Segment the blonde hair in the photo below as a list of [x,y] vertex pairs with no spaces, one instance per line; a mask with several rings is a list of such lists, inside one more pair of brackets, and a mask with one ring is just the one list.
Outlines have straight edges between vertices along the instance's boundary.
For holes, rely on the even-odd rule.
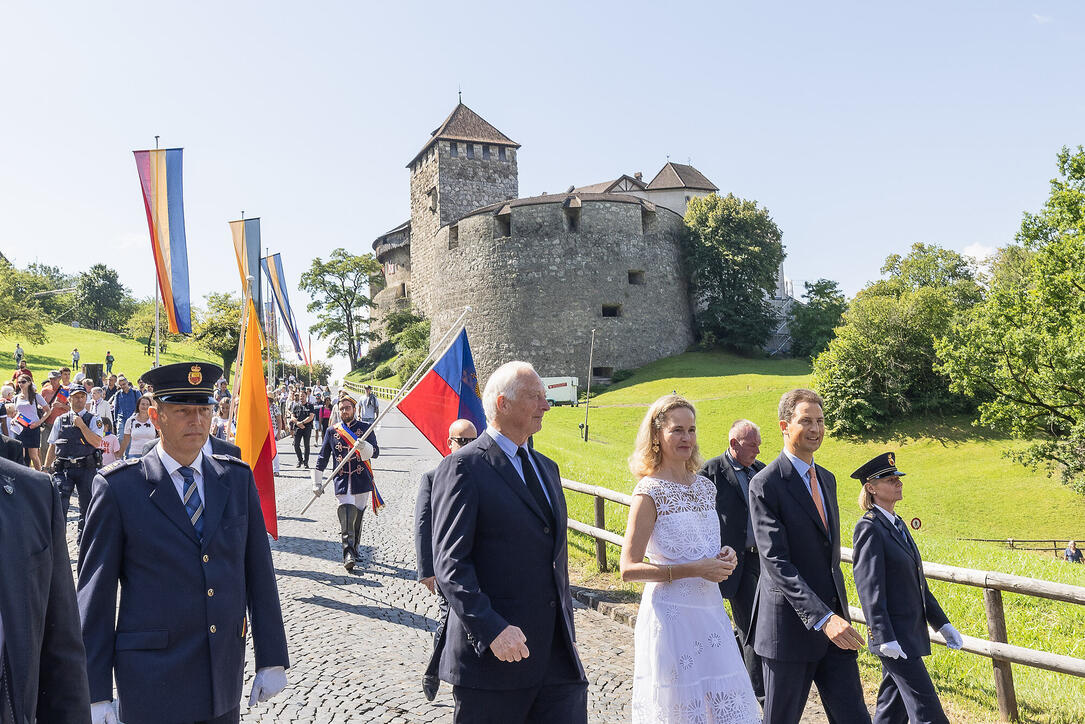
[[[634,476],[638,480],[657,471],[662,463],[662,454],[658,444],[659,433],[662,429],[667,414],[673,410],[680,408],[688,409],[696,417],[696,411],[693,405],[681,396],[671,394],[661,397],[650,406],[640,425],[635,442],[634,450],[629,459],[629,467]],[[691,473],[697,473],[703,465],[704,461],[699,452],[699,445],[695,443],[690,457],[686,462],[686,470]]]
[[868,511],[874,507],[874,496],[868,489],[865,480],[861,486],[858,498],[858,504],[861,509],[865,511]]

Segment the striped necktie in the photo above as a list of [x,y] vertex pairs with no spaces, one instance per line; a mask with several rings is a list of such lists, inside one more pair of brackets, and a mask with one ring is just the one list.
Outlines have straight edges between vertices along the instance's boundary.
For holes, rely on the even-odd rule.
[[184,481],[184,492],[182,500],[190,520],[198,535],[202,540],[203,522],[202,516],[204,507],[195,482],[194,471],[191,467],[181,466],[179,471]]

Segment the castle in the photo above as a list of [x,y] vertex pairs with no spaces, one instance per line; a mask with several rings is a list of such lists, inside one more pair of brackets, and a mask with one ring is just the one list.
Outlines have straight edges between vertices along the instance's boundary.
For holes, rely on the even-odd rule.
[[441,338],[468,304],[473,308],[466,324],[480,381],[506,360],[522,359],[533,363],[542,376],[586,376],[592,329],[596,331],[591,375],[608,379],[615,370],[636,367],[686,350],[693,341],[691,303],[679,248],[685,208],[690,199],[717,191],[716,186],[692,166],[669,163],[647,184],[640,173],[559,193],[518,199],[517,143],[460,102],[409,163],[411,218],[377,238],[372,246],[384,272],[383,287],[374,295],[373,326],[378,330],[388,312],[412,306],[431,321],[431,344]]

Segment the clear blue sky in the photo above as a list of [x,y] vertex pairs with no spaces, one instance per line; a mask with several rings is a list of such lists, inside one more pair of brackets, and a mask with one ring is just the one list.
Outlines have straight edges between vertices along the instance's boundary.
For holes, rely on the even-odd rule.
[[[979,2],[889,4],[855,3],[447,3],[7,3],[0,12],[0,60],[5,68],[0,119],[0,249],[19,266],[37,260],[72,270],[100,261],[113,265],[137,296],[153,293],[153,270],[132,150],[151,147],[158,133],[164,146],[185,146],[185,204],[194,300],[213,290],[240,290],[226,222],[240,215],[261,216],[265,245],[282,253],[287,275],[294,284],[312,257],[342,246],[354,252],[371,251],[371,239],[409,217],[407,163],[452,108],[460,85],[465,103],[523,146],[519,155],[520,193],[524,196],[612,178],[622,172],[653,174],[670,158],[695,165],[724,191],[757,200],[768,208],[785,235],[787,275],[796,280],[835,278],[850,295],[876,276],[885,257],[921,240],[960,250],[993,249],[1012,240],[1023,212],[1042,205],[1059,147],[1085,143],[1085,7],[1076,2]],[[301,326],[308,327],[307,298],[292,288]]]

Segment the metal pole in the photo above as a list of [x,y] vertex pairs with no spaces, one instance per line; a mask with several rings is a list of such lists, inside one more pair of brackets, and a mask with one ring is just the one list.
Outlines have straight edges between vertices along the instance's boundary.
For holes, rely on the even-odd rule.
[[589,363],[587,375],[587,385],[585,405],[585,419],[583,425],[583,438],[585,442],[588,441],[588,416],[590,401],[590,392],[592,376],[593,353],[594,347],[594,339],[596,330],[593,328],[592,332],[589,355]]

